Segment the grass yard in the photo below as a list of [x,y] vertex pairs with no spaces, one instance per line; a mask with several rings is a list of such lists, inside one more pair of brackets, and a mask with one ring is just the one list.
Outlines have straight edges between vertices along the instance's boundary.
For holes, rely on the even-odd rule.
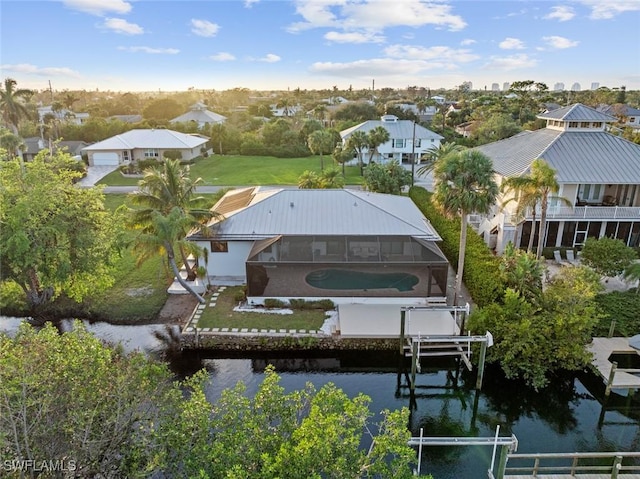
[[[191,174],[193,178],[202,177],[204,185],[215,186],[274,185],[297,185],[299,176],[306,170],[314,171],[320,174],[320,156],[314,156],[303,158],[284,158],[253,156],[226,155],[215,155],[205,158],[200,158],[191,167]],[[119,171],[114,171],[101,180],[99,184],[114,186],[136,186],[139,179],[123,177]],[[346,177],[345,184],[362,184],[359,168],[355,166],[346,166],[345,171]],[[334,166],[330,156],[324,155],[323,160],[325,169]]]
[[204,310],[198,323],[198,328],[220,328],[277,329],[318,330],[322,325],[325,319],[325,312],[320,310],[309,310],[295,311],[290,315],[283,315],[277,314],[236,312],[232,310],[237,304],[236,295],[241,292],[242,287],[233,287],[221,292],[215,307],[208,306]]

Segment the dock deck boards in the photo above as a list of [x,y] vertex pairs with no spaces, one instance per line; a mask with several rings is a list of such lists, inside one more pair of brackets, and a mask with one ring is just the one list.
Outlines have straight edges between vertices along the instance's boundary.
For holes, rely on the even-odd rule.
[[[588,348],[593,354],[592,364],[600,375],[604,378],[605,384],[608,382],[612,367],[612,363],[608,360],[612,353],[632,354],[630,353],[640,354],[640,352],[628,345],[628,338],[618,337],[614,338],[594,338]],[[614,378],[611,385],[611,389],[619,389],[640,388],[640,377],[624,371],[616,371]]]
[[[574,475],[564,474],[552,474],[548,475],[544,474],[545,475],[505,475],[503,479],[575,479],[611,479],[612,475],[610,474],[578,474]],[[619,479],[640,479],[640,474],[625,474],[621,473],[616,477]]]

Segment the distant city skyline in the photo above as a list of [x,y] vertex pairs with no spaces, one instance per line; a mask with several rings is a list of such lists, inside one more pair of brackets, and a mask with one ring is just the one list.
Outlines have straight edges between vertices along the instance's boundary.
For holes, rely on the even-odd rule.
[[546,83],[552,91],[559,84],[585,87],[592,85],[640,91],[640,42],[636,39],[640,26],[640,0],[502,1],[388,0],[261,0],[195,1],[57,0],[45,1],[1,0],[0,5],[0,76],[14,78],[20,88],[49,89],[49,81],[55,90],[147,91],[224,90],[238,87],[261,90],[371,89],[375,79],[375,89],[416,87],[452,89],[469,82],[477,90],[497,91],[516,81],[529,80]]

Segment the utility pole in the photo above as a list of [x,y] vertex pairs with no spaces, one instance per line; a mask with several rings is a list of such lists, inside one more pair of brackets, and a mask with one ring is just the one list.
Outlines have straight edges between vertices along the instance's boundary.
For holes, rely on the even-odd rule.
[[415,166],[415,152],[416,130],[416,123],[414,119],[413,124],[413,136],[412,147],[411,164],[411,168],[412,178],[411,185],[414,186]]

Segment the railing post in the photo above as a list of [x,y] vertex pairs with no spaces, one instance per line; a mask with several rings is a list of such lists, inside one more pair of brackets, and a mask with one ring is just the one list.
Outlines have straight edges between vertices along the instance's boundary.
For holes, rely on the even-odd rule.
[[619,471],[621,470],[622,466],[622,460],[623,460],[622,456],[615,456],[612,468],[611,474],[611,478],[613,479],[617,479],[618,477]]
[[401,311],[400,336],[399,349],[399,353],[402,357],[404,354],[405,329],[406,312],[403,308]]
[[612,338],[615,330],[616,323],[616,319],[614,317],[611,322],[610,327],[608,334],[608,338]]
[[609,396],[611,391],[611,390],[618,364],[617,362],[613,361],[612,364],[610,374],[607,383],[605,391],[605,396]]

